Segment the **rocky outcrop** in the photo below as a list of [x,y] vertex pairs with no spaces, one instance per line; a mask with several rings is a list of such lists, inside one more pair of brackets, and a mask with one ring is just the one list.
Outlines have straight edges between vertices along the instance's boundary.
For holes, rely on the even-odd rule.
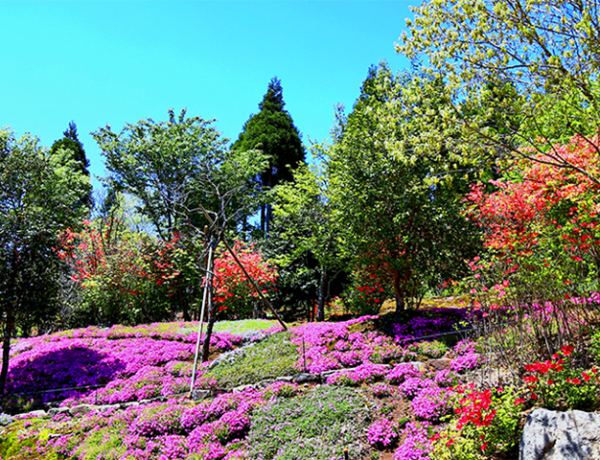
[[528,415],[520,442],[520,449],[519,460],[600,460],[600,413],[589,413],[577,410],[565,412],[552,411],[544,409],[536,409]]

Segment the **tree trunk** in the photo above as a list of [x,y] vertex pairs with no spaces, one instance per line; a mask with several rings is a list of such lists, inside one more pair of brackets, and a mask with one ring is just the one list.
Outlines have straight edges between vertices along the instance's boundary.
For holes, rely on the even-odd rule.
[[327,279],[327,273],[325,269],[322,269],[321,271],[319,291],[318,294],[317,317],[317,321],[324,321],[324,309],[326,293]]
[[178,286],[178,295],[180,307],[181,308],[184,321],[188,322],[192,320],[191,319],[189,311],[187,302],[185,300],[183,294],[182,296],[182,291],[183,287],[182,286]]
[[396,305],[396,312],[402,311],[406,309],[406,304],[405,299],[406,295],[404,285],[401,286],[401,281],[402,281],[398,272],[395,272],[393,278],[393,284],[394,294]]
[[261,204],[260,209],[260,227],[261,233],[263,233],[264,235],[265,229],[265,207],[267,207],[263,204]]
[[14,327],[14,323],[12,315],[8,312],[4,332],[3,344],[2,353],[2,367],[0,373],[0,396],[4,395],[6,385],[8,370],[9,363],[10,341]]
[[214,324],[216,320],[216,312],[212,310],[214,309],[213,298],[213,278],[212,274],[214,269],[214,259],[213,259],[209,268],[207,275],[208,290],[207,297],[207,326],[204,340],[203,344],[202,357],[201,362],[205,362],[208,361],[209,354],[210,350],[210,339],[212,335],[213,329]]

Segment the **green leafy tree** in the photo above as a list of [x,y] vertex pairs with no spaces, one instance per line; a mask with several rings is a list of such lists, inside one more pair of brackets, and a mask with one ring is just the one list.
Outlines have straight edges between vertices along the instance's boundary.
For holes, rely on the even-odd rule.
[[[600,70],[600,6],[594,1],[501,0],[492,2],[484,0],[437,0],[424,2],[414,9],[415,19],[408,22],[408,29],[395,48],[413,59],[415,65],[424,65],[445,80],[445,95],[451,104],[434,119],[423,114],[417,118],[426,133],[435,125],[436,137],[443,137],[449,131],[459,129],[461,136],[453,137],[455,162],[495,162],[498,155],[524,157],[535,161],[541,154],[553,165],[579,171],[599,184],[600,178],[591,171],[569,161],[554,146],[556,141],[564,142],[575,134],[587,138],[600,130],[597,114],[600,107],[600,87],[598,78]],[[473,104],[479,107],[475,113],[467,108]],[[430,143],[422,142],[421,149],[428,150]],[[489,81],[504,83],[489,87]],[[489,124],[490,119],[496,120],[494,125]]]
[[80,199],[88,190],[89,182],[86,176],[80,173],[77,162],[69,155],[71,151],[63,150],[58,154],[50,155],[39,145],[38,140],[27,134],[17,141],[12,132],[3,129],[0,133],[0,160],[2,164],[0,171],[0,319],[3,340],[2,359],[2,368],[0,372],[0,395],[4,393],[8,370],[10,341],[17,331],[26,329],[34,325],[40,326],[53,317],[58,308],[59,283],[63,265],[55,249],[59,246],[58,234],[65,229],[79,223],[87,211],[85,207],[76,206]]
[[[111,186],[115,191],[130,194],[139,200],[138,211],[149,219],[161,239],[168,241],[174,231],[184,231],[190,223],[202,228],[207,222],[199,211],[195,212],[190,211],[195,207],[194,199],[200,199],[200,194],[196,193],[192,185],[200,175],[208,175],[212,170],[217,171],[227,155],[226,145],[227,140],[221,138],[219,132],[211,125],[213,121],[208,121],[198,117],[187,117],[185,108],[176,119],[173,109],[168,111],[170,120],[162,122],[146,119],[133,124],[127,124],[119,134],[113,132],[109,125],[92,133],[106,159],[106,166],[111,175]],[[209,195],[202,203],[206,209],[215,209],[214,193]]]
[[[117,190],[131,194],[139,200],[138,211],[149,219],[162,241],[168,241],[175,232],[181,236],[180,244],[185,244],[187,252],[196,256],[191,268],[189,282],[180,286],[186,288],[198,289],[202,287],[204,273],[213,274],[213,265],[206,265],[209,248],[215,248],[230,232],[235,231],[237,222],[256,202],[257,194],[250,179],[266,168],[266,155],[257,151],[229,150],[225,148],[227,140],[222,139],[211,123],[199,117],[186,118],[185,108],[176,119],[173,110],[169,110],[169,121],[157,123],[149,119],[126,125],[120,134],[113,133],[109,125],[93,133],[107,161],[107,167],[111,175],[111,186]],[[216,316],[216,303],[212,302],[213,283],[208,275],[209,294],[208,325],[203,352],[204,360],[208,355],[208,346],[213,323]],[[186,320],[190,320],[189,303],[203,296],[195,291],[193,296],[179,296],[182,300],[180,307]]]
[[[291,116],[284,108],[283,92],[280,80],[275,77],[269,83],[267,91],[259,105],[260,112],[251,116],[244,125],[238,139],[233,145],[233,149],[242,151],[259,150],[269,157],[269,162],[266,167],[256,178],[261,188],[267,190],[280,183],[291,181],[293,177],[293,170],[305,162],[305,152],[300,137],[300,133],[294,124]],[[260,224],[262,233],[268,231],[268,223],[271,219],[271,205],[266,203],[261,206]]]
[[[90,163],[88,159],[84,148],[78,137],[76,124],[72,121],[71,121],[67,130],[64,131],[63,138],[54,142],[50,149],[50,155],[56,155],[61,150],[69,150],[72,154],[72,158],[75,162],[74,165],[77,171],[84,175],[89,179],[90,175],[89,171]],[[94,204],[94,201],[92,197],[91,185],[86,193],[81,198],[81,203],[91,210]]]
[[[277,202],[274,208],[275,220],[282,223],[279,233],[280,238],[291,243],[292,250],[279,254],[278,261],[282,266],[292,265],[297,261],[303,259],[316,261],[316,266],[314,270],[318,278],[316,283],[317,303],[317,310],[316,321],[324,321],[324,307],[330,292],[330,283],[342,270],[345,265],[339,242],[340,232],[335,217],[335,213],[328,196],[327,181],[323,174],[314,167],[303,166],[297,169],[294,174],[294,181],[283,184],[277,187]],[[309,266],[303,269],[310,270]]]
[[[418,107],[414,103],[417,94],[421,95],[419,80],[410,75],[394,76],[386,63],[370,69],[352,113],[347,117],[341,116],[335,140],[328,153],[328,172],[331,190],[330,198],[336,209],[348,252],[360,267],[376,274],[380,282],[392,287],[395,297],[397,311],[403,309],[412,301],[419,298],[428,289],[449,278],[459,276],[464,269],[464,259],[477,248],[477,232],[460,214],[461,201],[466,190],[466,182],[456,177],[452,180],[434,181],[439,171],[443,173],[454,166],[448,164],[448,155],[445,145],[421,155],[411,148],[410,139],[405,133],[410,132],[411,118],[407,108],[432,110],[444,108],[441,102],[434,99],[420,101]],[[397,144],[403,144],[402,155],[398,153]],[[395,111],[397,107],[403,107],[404,112]]]

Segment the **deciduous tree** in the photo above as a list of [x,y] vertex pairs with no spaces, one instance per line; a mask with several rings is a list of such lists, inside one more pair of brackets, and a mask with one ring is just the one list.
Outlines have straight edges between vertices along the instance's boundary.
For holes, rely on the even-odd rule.
[[79,199],[88,192],[89,180],[79,171],[77,163],[70,155],[70,151],[62,150],[59,154],[49,155],[36,138],[26,135],[17,140],[11,131],[0,131],[0,161],[2,165],[0,172],[0,320],[3,338],[2,367],[0,374],[0,396],[4,391],[8,369],[10,340],[19,327],[30,327],[34,325],[41,325],[56,313],[58,306],[59,281],[62,265],[56,250],[59,244],[58,235],[61,231],[80,222],[87,209],[78,205]]
[[[458,179],[435,182],[436,172],[449,170],[447,148],[442,144],[436,149],[419,155],[411,146],[410,139],[405,133],[410,124],[410,110],[419,91],[418,80],[411,75],[395,76],[384,63],[371,69],[352,112],[347,118],[341,117],[342,122],[327,158],[332,203],[337,209],[347,248],[360,266],[374,271],[382,283],[386,283],[393,288],[397,310],[403,309],[429,287],[461,273],[464,268],[464,258],[477,247],[477,233],[460,214],[461,192],[466,191],[465,182]],[[433,98],[419,101],[420,108],[428,106],[427,110],[444,109],[440,101]],[[399,154],[395,146],[400,143],[404,144],[403,153]],[[395,111],[400,106],[403,112]]]
[[[590,140],[590,136],[598,133],[600,126],[597,115],[600,108],[600,6],[597,1],[547,0],[437,0],[424,2],[414,9],[415,17],[395,48],[414,60],[415,64],[428,67],[446,81],[446,98],[452,103],[434,119],[425,115],[418,118],[424,131],[435,125],[439,137],[458,127],[462,135],[455,138],[455,162],[495,162],[498,155],[525,157],[535,161],[538,154],[544,154],[544,161],[575,170],[600,184],[600,177],[565,158],[555,147],[557,139],[563,141],[574,135]],[[479,107],[477,111],[465,110],[472,103]],[[506,97],[506,85],[510,85],[511,97]],[[496,119],[495,127],[488,124],[489,119]],[[489,81],[501,82],[490,87]],[[590,147],[600,151],[591,141]]]

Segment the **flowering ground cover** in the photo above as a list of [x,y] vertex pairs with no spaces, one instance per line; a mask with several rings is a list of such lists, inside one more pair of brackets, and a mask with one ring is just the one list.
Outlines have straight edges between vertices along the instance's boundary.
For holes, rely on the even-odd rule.
[[[83,402],[112,404],[180,393],[189,389],[193,355],[197,338],[197,323],[174,322],[128,327],[118,325],[103,329],[92,327],[13,341],[7,388],[8,396],[42,403],[57,400],[67,405]],[[244,336],[230,333],[231,324],[220,325],[211,338],[211,348],[220,353],[241,345]],[[271,322],[265,321],[242,322],[235,327],[244,334],[257,333],[261,330],[272,328]],[[202,369],[197,384],[198,388],[209,387],[215,383],[204,377]]]
[[[14,341],[9,381],[11,391],[98,384],[100,389],[56,391],[44,400],[56,399],[64,407],[82,403],[99,404],[89,414],[72,416],[69,412],[53,416],[0,416],[0,459],[21,459],[24,452],[32,452],[32,457],[59,460],[134,459],[163,460],[226,459],[289,460],[299,458],[344,459],[344,448],[351,459],[414,460],[465,458],[482,460],[514,448],[521,411],[542,400],[564,407],[570,400],[586,401],[597,392],[598,378],[593,370],[575,373],[568,364],[575,354],[572,348],[560,349],[551,361],[534,361],[524,369],[527,386],[520,388],[475,385],[473,371],[486,364],[481,343],[465,339],[451,346],[446,341],[419,341],[408,344],[383,330],[379,317],[367,316],[343,322],[303,324],[282,332],[271,323],[225,324],[218,331],[212,347],[224,353],[213,363],[201,366],[198,387],[215,389],[208,399],[191,402],[184,393],[189,390],[196,323],[168,323],[129,328],[118,326],[108,329],[89,328]],[[325,373],[320,385],[292,383],[288,378],[301,372]],[[164,398],[150,403],[146,400],[157,395]],[[272,380],[287,375],[288,381]]]

